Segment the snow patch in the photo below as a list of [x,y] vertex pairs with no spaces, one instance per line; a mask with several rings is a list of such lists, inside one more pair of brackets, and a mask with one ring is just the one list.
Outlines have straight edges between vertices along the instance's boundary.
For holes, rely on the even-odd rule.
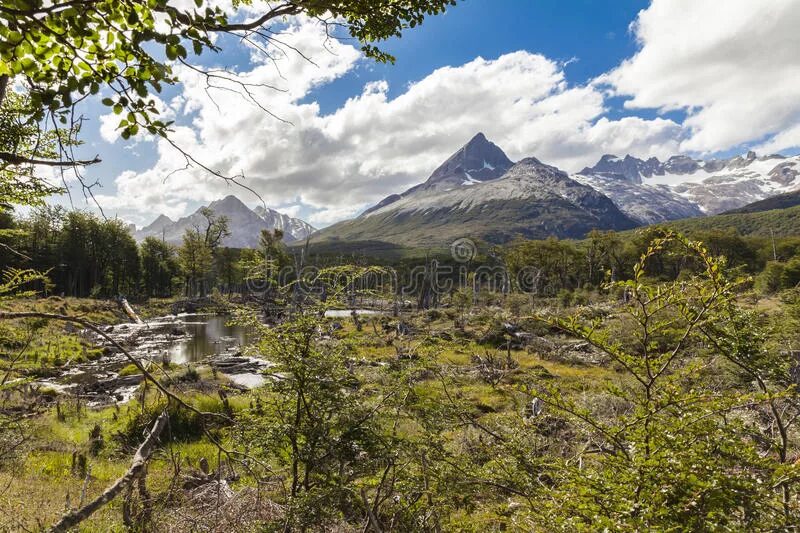
[[467,179],[462,182],[462,185],[469,186],[482,183],[481,181],[477,180],[476,180],[469,174],[470,173],[465,171],[465,176],[466,174]]

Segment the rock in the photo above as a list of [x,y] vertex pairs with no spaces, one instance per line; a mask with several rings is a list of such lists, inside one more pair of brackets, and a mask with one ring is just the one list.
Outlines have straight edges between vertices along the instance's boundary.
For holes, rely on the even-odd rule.
[[214,480],[204,484],[190,491],[189,495],[195,504],[212,506],[217,509],[220,504],[228,501],[234,497],[234,493],[225,479],[221,480]]
[[530,402],[526,405],[525,410],[524,416],[526,419],[530,419],[538,417],[543,412],[544,406],[544,402],[540,398],[536,397]]

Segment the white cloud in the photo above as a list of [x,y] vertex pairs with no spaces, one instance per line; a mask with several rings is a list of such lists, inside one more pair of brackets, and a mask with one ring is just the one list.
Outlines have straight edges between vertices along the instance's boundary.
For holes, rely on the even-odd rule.
[[[117,115],[112,112],[99,116],[100,125],[99,130],[102,139],[109,143],[115,143],[120,137],[120,131],[118,127],[120,121],[125,115]],[[169,106],[160,98],[156,94],[148,96],[148,100],[152,100],[155,107],[159,115],[159,119],[164,121],[173,120],[175,116],[174,110],[181,101],[177,96]],[[131,140],[135,143],[153,139],[143,136],[137,136]]]
[[[326,40],[319,25],[301,20],[283,32],[281,39],[304,53],[314,64],[292,53],[274,53],[275,62],[255,58],[250,70],[240,73],[257,102],[286,123],[275,118],[235,91],[207,90],[205,78],[184,68],[180,73],[184,83],[182,95],[170,102],[179,118],[192,112],[192,122],[176,129],[174,140],[208,167],[227,175],[244,174],[243,183],[260,193],[269,206],[292,205],[314,225],[322,226],[351,216],[385,196],[422,181],[439,163],[480,130],[516,159],[532,155],[568,170],[577,170],[608,152],[666,156],[676,150],[681,127],[670,120],[629,117],[619,120],[605,119],[604,94],[594,86],[571,87],[566,83],[562,64],[522,50],[492,59],[477,58],[463,65],[440,68],[409,86],[398,96],[390,99],[387,81],[371,82],[332,113],[323,115],[316,103],[299,103],[311,91],[357,68],[362,54],[350,44]],[[227,182],[197,168],[175,173],[186,161],[162,140],[158,144],[159,162],[142,174],[123,173],[116,179],[117,197],[102,199],[113,204],[120,214],[142,224],[161,212],[174,214],[189,202],[207,202],[232,192]],[[245,199],[247,192],[232,190]],[[263,85],[280,88],[280,93]]]
[[640,13],[631,27],[641,47],[638,53],[598,81],[610,83],[616,94],[630,96],[626,104],[628,108],[655,108],[663,111],[686,110],[687,117],[683,124],[690,132],[679,148],[685,151],[714,152],[775,135],[773,141],[764,145],[774,150],[798,146],[798,136],[781,135],[781,131],[798,126],[800,120],[800,4],[796,0],[653,0],[652,4]]
[[775,135],[766,141],[753,148],[759,153],[773,153],[790,148],[800,148],[800,123]]

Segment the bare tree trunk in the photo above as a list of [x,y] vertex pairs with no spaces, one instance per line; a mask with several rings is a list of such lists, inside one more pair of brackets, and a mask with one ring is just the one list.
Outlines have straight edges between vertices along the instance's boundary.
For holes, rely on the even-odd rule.
[[0,78],[0,106],[3,102],[4,101],[8,85],[10,79],[8,75],[2,75]]
[[156,441],[166,425],[168,418],[166,410],[159,415],[150,432],[138,449],[128,471],[110,486],[97,498],[83,507],[67,513],[55,524],[50,529],[50,533],[65,532],[74,527],[115,498],[124,488],[130,485],[142,472],[146,463],[153,451]]

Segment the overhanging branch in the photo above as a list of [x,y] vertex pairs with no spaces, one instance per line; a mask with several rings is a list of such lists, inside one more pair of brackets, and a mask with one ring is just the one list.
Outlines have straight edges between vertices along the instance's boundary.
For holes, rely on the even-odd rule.
[[87,166],[101,162],[99,155],[90,160],[45,160],[29,158],[6,152],[0,152],[0,160],[8,165],[38,165],[58,167],[70,167]]

